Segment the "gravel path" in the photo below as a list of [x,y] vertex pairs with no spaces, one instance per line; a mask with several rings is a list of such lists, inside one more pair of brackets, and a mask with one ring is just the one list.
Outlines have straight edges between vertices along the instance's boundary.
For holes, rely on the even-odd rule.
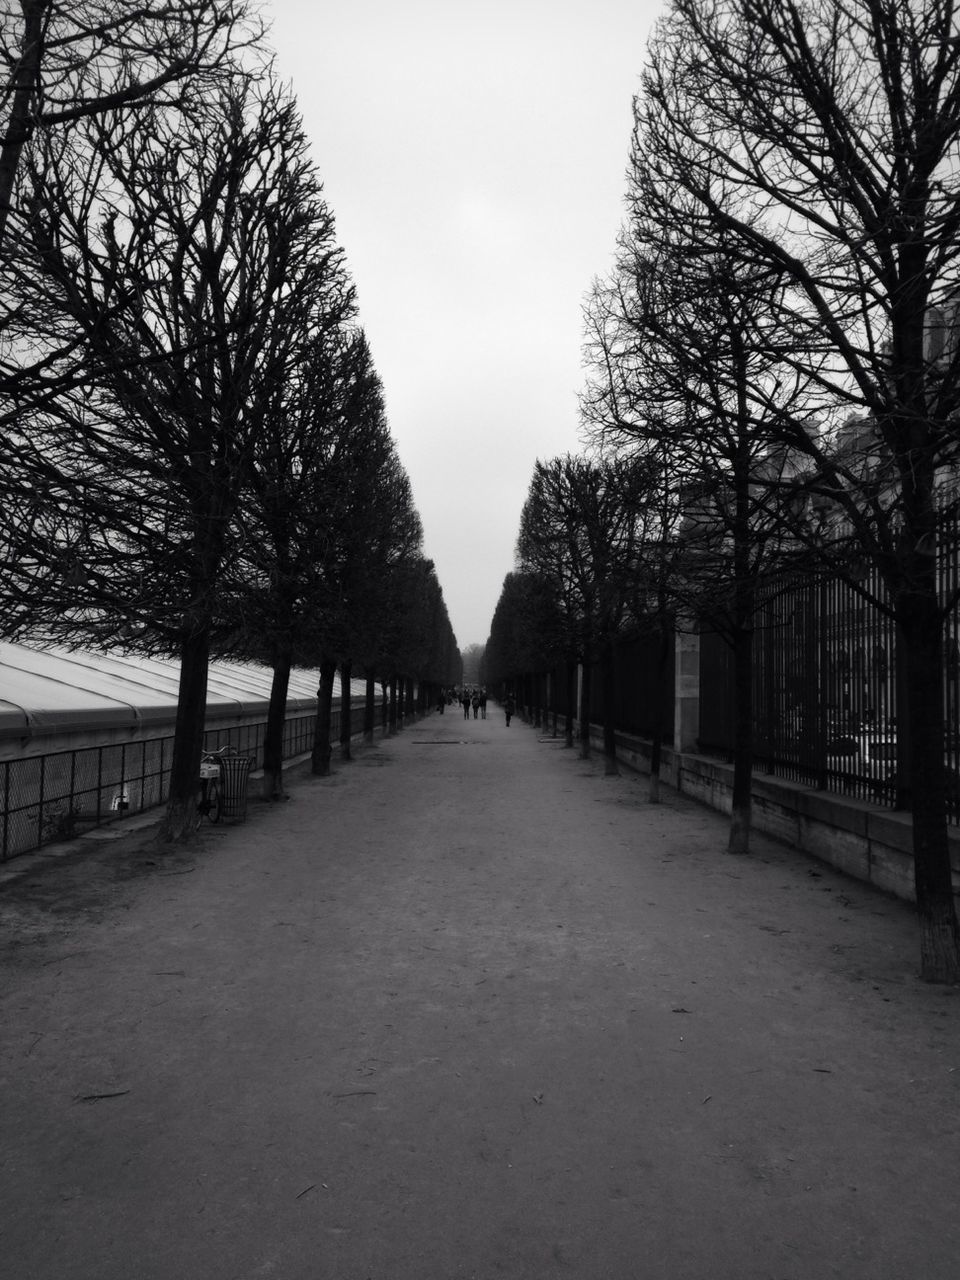
[[748,860],[725,856],[725,819],[667,790],[662,806],[647,805],[643,779],[614,778],[492,706],[487,721],[435,714],[363,753],[328,779],[299,779],[286,805],[254,807],[246,825],[210,829],[194,854],[158,853],[140,837],[86,844],[81,855],[11,866],[2,889],[2,1108],[0,1269],[13,1280],[495,1280],[955,1280],[960,1273],[960,1011],[957,992],[917,982],[915,921],[904,906],[763,839]]

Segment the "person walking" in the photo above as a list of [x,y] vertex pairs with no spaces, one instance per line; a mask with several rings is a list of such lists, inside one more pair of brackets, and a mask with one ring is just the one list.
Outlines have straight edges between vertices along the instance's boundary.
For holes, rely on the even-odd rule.
[[487,697],[487,693],[485,689],[480,689],[480,706],[481,718],[485,720],[486,718]]
[[465,719],[469,719],[471,700],[469,689],[464,688],[461,695],[461,700]]
[[506,726],[510,727],[511,718],[515,710],[515,702],[513,696],[508,694],[504,704]]
[[475,690],[472,696],[471,703],[473,710],[473,718],[477,720],[480,706],[480,697],[478,692]]

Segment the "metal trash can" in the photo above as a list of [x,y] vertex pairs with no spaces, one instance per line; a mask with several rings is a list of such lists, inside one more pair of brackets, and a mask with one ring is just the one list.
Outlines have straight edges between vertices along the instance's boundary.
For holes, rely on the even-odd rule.
[[220,787],[223,817],[246,820],[248,780],[253,761],[248,755],[224,755],[220,761]]

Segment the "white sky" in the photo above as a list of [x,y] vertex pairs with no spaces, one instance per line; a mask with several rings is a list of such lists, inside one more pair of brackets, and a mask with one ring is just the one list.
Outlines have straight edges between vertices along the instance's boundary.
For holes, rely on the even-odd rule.
[[519,519],[535,460],[580,450],[576,395],[581,388],[582,303],[594,277],[608,269],[622,215],[632,110],[648,32],[662,6],[650,0],[265,0],[279,75],[294,88],[359,298],[360,314],[385,391],[389,423],[424,525],[426,554],[433,559],[459,645],[485,642],[505,574],[511,570]]

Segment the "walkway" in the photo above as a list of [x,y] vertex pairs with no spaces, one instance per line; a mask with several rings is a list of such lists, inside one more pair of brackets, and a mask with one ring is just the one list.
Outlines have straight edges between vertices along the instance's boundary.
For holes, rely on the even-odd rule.
[[960,1011],[957,993],[917,983],[913,916],[900,905],[762,840],[749,860],[724,856],[725,820],[668,791],[664,805],[648,806],[642,779],[612,779],[522,722],[464,720],[455,708],[412,725],[322,780],[300,779],[281,808],[256,807],[245,826],[210,830],[198,855],[158,855],[139,839],[88,845],[84,857],[18,869],[3,887],[1,1257],[10,1280],[554,1280],[955,1280],[960,1271]]

